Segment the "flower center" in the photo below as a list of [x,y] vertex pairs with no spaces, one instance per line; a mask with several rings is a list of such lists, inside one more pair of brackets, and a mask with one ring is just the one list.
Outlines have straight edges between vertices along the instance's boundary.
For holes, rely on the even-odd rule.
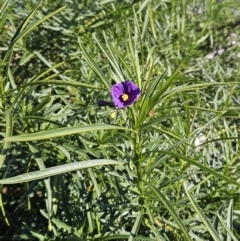
[[123,101],[127,101],[129,99],[129,95],[128,94],[124,94],[121,96]]

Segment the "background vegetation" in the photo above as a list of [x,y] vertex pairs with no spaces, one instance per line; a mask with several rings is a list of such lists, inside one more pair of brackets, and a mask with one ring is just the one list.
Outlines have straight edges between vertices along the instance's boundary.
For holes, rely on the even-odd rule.
[[[0,166],[1,184],[0,203],[1,208],[0,225],[0,240],[154,240],[167,241],[194,240],[235,241],[240,240],[240,200],[239,165],[240,161],[239,142],[240,127],[239,116],[240,92],[239,79],[240,69],[239,18],[240,10],[238,1],[224,0],[220,1],[212,0],[193,1],[187,0],[112,0],[22,1],[2,0],[0,16],[0,52],[1,62],[0,91],[1,145]],[[98,107],[97,102],[101,100],[111,101],[110,86],[125,80],[132,80],[141,88],[141,97],[134,105],[125,109]]]

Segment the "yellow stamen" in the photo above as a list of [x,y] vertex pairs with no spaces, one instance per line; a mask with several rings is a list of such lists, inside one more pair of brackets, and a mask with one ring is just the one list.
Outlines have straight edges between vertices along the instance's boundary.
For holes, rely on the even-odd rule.
[[129,97],[127,94],[123,94],[122,96],[122,100],[125,101],[126,101],[130,98]]

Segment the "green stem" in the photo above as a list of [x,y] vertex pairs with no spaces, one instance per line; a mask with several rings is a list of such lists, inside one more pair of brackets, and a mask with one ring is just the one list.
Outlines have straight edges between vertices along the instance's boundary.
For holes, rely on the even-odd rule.
[[5,97],[3,83],[3,79],[1,75],[0,76],[0,97],[1,101],[0,108],[4,110],[5,108]]
[[140,140],[141,140],[140,132],[138,130],[135,135],[135,160],[137,173],[138,179],[138,187],[141,194],[143,189],[142,177],[141,160],[141,144]]

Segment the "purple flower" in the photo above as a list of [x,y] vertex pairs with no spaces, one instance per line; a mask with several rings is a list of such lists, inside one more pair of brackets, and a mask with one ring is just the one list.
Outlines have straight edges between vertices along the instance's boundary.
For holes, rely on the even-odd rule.
[[131,81],[125,81],[118,84],[113,85],[111,89],[111,93],[115,106],[119,108],[124,108],[134,103],[139,97],[141,92],[138,86]]

